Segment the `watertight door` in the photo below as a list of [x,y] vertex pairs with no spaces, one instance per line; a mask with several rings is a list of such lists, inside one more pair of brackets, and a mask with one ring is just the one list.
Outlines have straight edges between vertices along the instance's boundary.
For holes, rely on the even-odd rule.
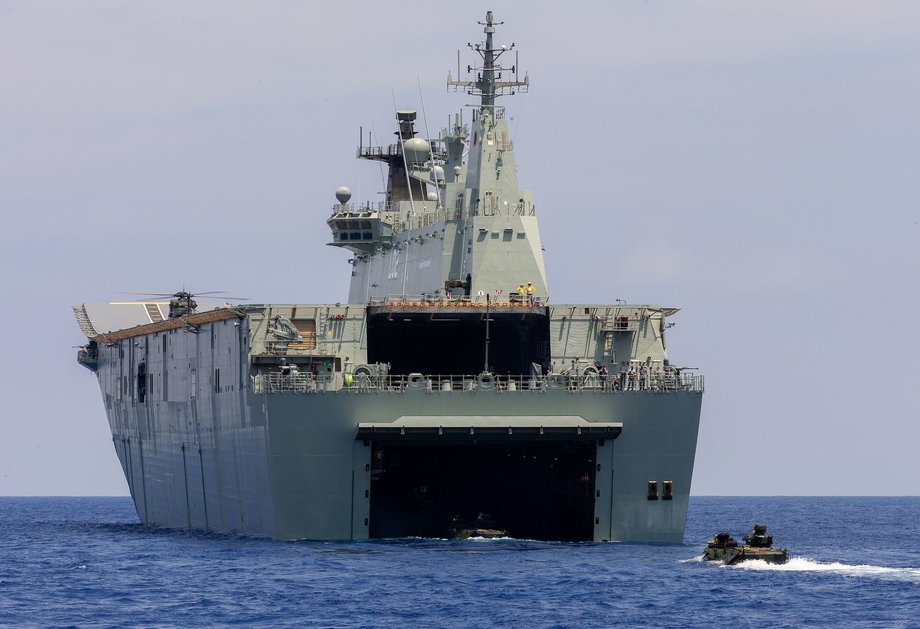
[[612,514],[613,474],[613,459],[614,439],[600,440],[597,445],[595,483],[594,541],[610,541],[612,537]]
[[369,539],[371,474],[371,441],[358,439],[354,446],[354,462],[352,483],[353,487],[351,539]]

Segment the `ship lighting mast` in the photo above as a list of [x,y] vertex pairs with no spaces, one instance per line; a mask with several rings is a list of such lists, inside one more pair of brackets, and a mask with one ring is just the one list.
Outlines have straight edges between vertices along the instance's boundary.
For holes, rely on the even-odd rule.
[[[473,105],[472,131],[466,154],[466,176],[456,196],[459,209],[457,248],[455,252],[456,265],[452,272],[452,279],[471,277],[467,294],[499,296],[503,294],[523,298],[516,286],[530,286],[526,295],[542,301],[548,300],[547,284],[532,192],[519,188],[513,142],[506,119],[505,107],[496,103],[497,97],[528,92],[529,76],[520,77],[516,50],[513,65],[502,65],[505,55],[515,48],[515,44],[496,46],[494,39],[495,27],[503,23],[495,21],[490,10],[484,22],[485,43],[467,44],[481,59],[466,67],[467,80],[457,80],[449,73],[447,79],[448,91],[461,91],[480,98],[478,105]],[[458,53],[458,75],[462,72]]]
[[[486,109],[495,107],[495,97],[502,95],[513,95],[518,91],[527,92],[529,85],[529,78],[526,72],[523,81],[519,80],[517,52],[515,55],[515,65],[508,68],[495,64],[501,56],[515,47],[514,42],[509,46],[502,46],[496,50],[493,45],[493,35],[495,31],[495,26],[504,22],[493,22],[493,12],[488,10],[485,22],[478,22],[483,25],[486,36],[485,44],[467,44],[481,56],[483,63],[481,67],[467,66],[467,73],[471,74],[476,71],[476,81],[455,81],[448,73],[448,85],[466,88],[466,93],[481,96],[480,108]],[[513,81],[501,81],[503,71],[509,71],[515,76]],[[460,61],[458,51],[458,78],[461,74]]]

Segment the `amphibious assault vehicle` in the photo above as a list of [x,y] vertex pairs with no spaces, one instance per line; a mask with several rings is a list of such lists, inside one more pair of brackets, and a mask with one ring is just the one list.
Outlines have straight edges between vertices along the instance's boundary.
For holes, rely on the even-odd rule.
[[759,560],[774,564],[782,564],[788,562],[788,548],[779,549],[772,547],[773,539],[772,535],[767,535],[767,526],[762,524],[755,524],[751,533],[743,537],[744,544],[740,545],[726,532],[717,533],[708,543],[704,553],[704,560],[719,560],[729,565],[751,560]]

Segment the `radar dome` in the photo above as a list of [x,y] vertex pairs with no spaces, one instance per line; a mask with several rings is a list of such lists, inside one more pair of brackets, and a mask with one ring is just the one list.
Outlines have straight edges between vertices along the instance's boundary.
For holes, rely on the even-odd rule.
[[462,171],[461,167],[459,166],[455,166],[454,169],[454,174],[457,178],[458,177],[461,175]]
[[431,191],[427,193],[427,200],[430,201],[438,201],[438,196],[437,192]]
[[340,204],[346,204],[351,199],[352,193],[349,187],[345,186],[340,186],[336,191],[335,195]]
[[430,175],[430,179],[438,185],[443,184],[445,180],[443,167],[439,166],[434,166],[431,170]]
[[428,142],[421,138],[412,138],[404,142],[404,151],[406,162],[411,163],[422,163],[428,160],[430,153],[430,147]]

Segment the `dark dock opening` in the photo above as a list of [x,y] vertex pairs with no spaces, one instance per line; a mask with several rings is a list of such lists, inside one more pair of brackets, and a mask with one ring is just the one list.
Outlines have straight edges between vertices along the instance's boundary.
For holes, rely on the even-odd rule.
[[596,441],[587,440],[562,442],[454,443],[444,444],[393,442],[373,442],[369,533],[372,538],[427,537],[438,538],[451,537],[458,527],[491,528],[507,531],[508,536],[522,539],[580,541],[593,539]]
[[[368,363],[390,363],[390,374],[405,375],[415,372],[426,374],[478,374],[484,370],[486,338],[486,307],[456,308],[451,309],[418,307],[372,312],[368,319]],[[494,374],[530,375],[532,362],[541,365],[549,358],[549,320],[545,308],[521,307],[489,312],[489,364]]]

